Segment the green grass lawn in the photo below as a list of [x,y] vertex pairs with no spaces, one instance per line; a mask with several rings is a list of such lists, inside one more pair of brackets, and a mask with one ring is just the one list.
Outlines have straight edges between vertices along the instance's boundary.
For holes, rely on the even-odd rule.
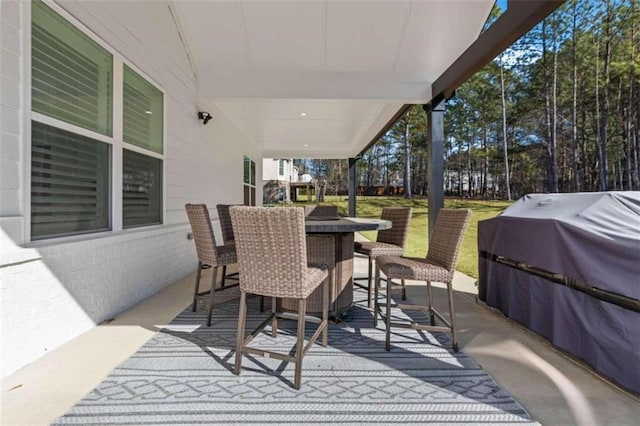
[[[405,254],[409,256],[422,257],[426,256],[428,245],[428,208],[426,199],[407,199],[396,197],[358,197],[356,204],[358,217],[367,217],[376,218],[380,217],[382,208],[386,206],[409,206],[413,208],[413,212]],[[472,217],[461,248],[457,266],[457,270],[476,278],[478,277],[477,226],[478,221],[494,217],[512,204],[512,202],[502,201],[486,201],[451,199],[445,199],[445,208],[468,208],[472,210]],[[319,204],[326,205],[337,205],[341,215],[347,216],[348,212],[348,203],[346,197],[326,197],[326,201]],[[375,240],[377,231],[368,231],[361,233],[371,240]],[[310,203],[297,203],[296,205],[303,206]]]

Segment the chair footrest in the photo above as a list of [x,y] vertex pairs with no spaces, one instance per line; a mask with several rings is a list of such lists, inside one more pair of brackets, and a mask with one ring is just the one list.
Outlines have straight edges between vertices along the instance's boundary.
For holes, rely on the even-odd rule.
[[225,279],[239,280],[239,272],[236,272],[232,273],[225,275]]
[[[298,315],[297,314],[277,312],[279,313],[272,313],[245,338],[242,344],[242,352],[250,353],[268,358],[273,358],[284,361],[291,362],[301,362],[296,357],[289,354],[265,350],[249,346],[249,343],[274,319],[280,318],[291,319],[297,319]],[[328,321],[321,320],[315,317],[305,317],[305,321],[319,322],[319,326],[314,333],[309,339],[303,348],[302,356],[304,356],[323,331],[328,327]]]
[[296,362],[295,356],[283,353],[273,351],[263,350],[254,347],[250,347],[243,344],[242,352],[249,353],[267,358],[272,358],[277,359],[283,361],[292,362]]
[[410,329],[426,331],[439,332],[452,333],[451,327],[439,326],[424,325],[416,323],[407,323],[393,322],[392,320],[391,325],[393,327]]
[[[353,285],[360,288],[364,289],[368,289],[369,288],[368,285],[358,283],[354,277],[353,281]],[[361,278],[360,280],[367,279],[365,278]]]
[[[205,291],[197,294],[197,298],[207,305],[208,307],[209,299],[209,298],[211,294],[211,290],[207,290]],[[214,290],[215,293],[222,291],[233,288],[239,286],[239,283],[233,283],[235,284],[226,285],[223,287],[219,287]]]
[[[353,279],[355,285],[355,281],[362,280],[368,280],[368,276],[363,276],[365,277],[353,277]],[[388,282],[390,280],[385,277],[380,277],[380,281]],[[402,285],[399,283],[391,282],[396,285]],[[374,284],[374,279],[372,276],[372,284]]]
[[[222,291],[239,286],[239,283],[233,283],[235,284],[226,285],[223,287],[217,287],[214,291],[214,292],[218,292]],[[198,293],[198,297],[202,297],[210,295],[211,291],[212,290],[207,290],[202,292]]]
[[[440,328],[444,328],[446,332],[450,332],[452,327],[450,322],[445,318],[436,310],[432,308],[430,311],[428,307],[417,305],[391,304],[390,307],[399,307],[400,309],[407,310],[419,311],[424,312],[431,312],[442,322],[446,325],[446,327],[434,326],[424,326],[429,327],[431,331],[442,331],[436,329]],[[377,313],[382,317],[383,322],[386,322],[386,315],[381,308],[388,306],[386,304],[379,303]],[[421,325],[416,322],[412,320],[411,324]],[[396,324],[403,324],[401,323],[396,323],[392,322],[392,325]],[[401,325],[397,326],[402,327]]]
[[[297,320],[299,320],[299,316],[297,313],[289,312],[276,312],[276,317],[280,319]],[[305,322],[320,323],[322,323],[322,319],[318,317],[310,315],[305,315]]]

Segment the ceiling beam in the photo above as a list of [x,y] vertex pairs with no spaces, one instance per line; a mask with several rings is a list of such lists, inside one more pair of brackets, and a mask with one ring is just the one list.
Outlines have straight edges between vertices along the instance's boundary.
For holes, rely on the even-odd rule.
[[432,85],[432,102],[451,98],[454,94],[456,89],[520,38],[566,1],[564,0],[509,0],[507,10],[450,66]]
[[378,141],[405,113],[413,104],[404,104],[389,120],[382,128],[366,146],[360,151],[356,157],[361,157],[364,153],[368,151],[370,147]]

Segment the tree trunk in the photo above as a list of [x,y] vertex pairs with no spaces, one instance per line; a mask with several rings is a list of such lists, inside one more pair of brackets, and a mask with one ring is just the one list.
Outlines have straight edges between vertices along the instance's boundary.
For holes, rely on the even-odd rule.
[[573,82],[572,87],[573,91],[572,95],[572,167],[574,191],[578,192],[581,190],[580,181],[580,176],[578,156],[578,146],[577,105],[577,87],[578,83],[577,68],[577,59],[576,48],[577,42],[576,38],[577,14],[577,1],[574,1],[573,6],[572,39]]
[[610,0],[606,0],[605,22],[604,59],[604,66],[603,103],[600,114],[599,136],[600,158],[600,185],[602,191],[607,191],[607,137],[608,125],[609,103],[609,97],[610,67],[611,46],[610,33],[611,19]]
[[[635,157],[635,163],[639,172],[640,172],[640,166],[638,163],[638,151],[632,149],[633,143],[633,132],[632,132],[634,116],[634,85],[635,81],[633,68],[631,66],[629,70],[628,109],[626,116],[626,170],[628,182],[628,188],[631,190],[636,189],[640,189],[640,184],[638,181],[640,173],[636,173],[636,169],[632,166],[633,157]],[[635,51],[637,45],[635,39],[636,9],[636,0],[632,0],[631,5],[631,21],[632,23],[630,35],[631,43],[631,63],[635,65]],[[640,115],[640,109],[636,102],[635,107]],[[636,121],[636,129],[640,124]],[[638,142],[636,139],[636,148]],[[632,151],[634,155],[632,157]]]
[[[636,168],[635,170],[636,174],[635,179],[636,184],[636,189],[640,189],[640,107],[637,106],[639,102],[634,103],[636,108],[635,131],[635,146],[634,155]],[[640,98],[640,81],[636,85],[636,97]]]
[[547,20],[545,19],[542,24],[542,46],[545,100],[545,114],[547,139],[548,161],[548,180],[549,184],[548,188],[549,192],[557,192],[557,168],[555,146],[555,135],[552,108],[551,92],[554,88],[550,88],[547,58],[547,47],[546,26]]
[[485,125],[483,128],[482,148],[484,154],[482,164],[482,177],[481,175],[482,183],[482,194],[486,199],[488,195],[488,187],[487,189],[488,184],[487,179],[488,181],[488,170],[489,166],[487,141],[488,137],[488,131]]
[[[601,131],[601,127],[602,123],[600,119],[601,115],[600,98],[600,40],[598,37],[597,43],[596,66],[596,75],[595,79],[596,115],[595,120],[597,131],[598,139],[600,139]],[[598,141],[598,156],[600,163],[602,160],[602,152],[601,148],[600,141]],[[602,183],[602,179],[600,179],[600,190],[603,190]],[[606,176],[605,178],[605,185],[606,183]],[[606,150],[605,153],[606,156]]]
[[503,59],[501,54],[500,63],[500,70],[501,92],[502,118],[503,147],[503,161],[505,181],[506,195],[507,200],[511,201],[510,176],[508,154],[507,131],[506,99],[505,92]]
[[552,192],[558,192],[558,176],[557,165],[558,161],[557,146],[557,117],[558,113],[557,102],[557,88],[558,72],[557,68],[558,60],[557,37],[557,29],[558,23],[555,16],[552,21],[553,65],[552,88],[552,104],[551,137],[551,174]]
[[410,128],[408,118],[405,124],[404,143],[405,152],[404,171],[404,198],[412,198],[410,175],[411,176],[410,150],[409,137],[409,132]]

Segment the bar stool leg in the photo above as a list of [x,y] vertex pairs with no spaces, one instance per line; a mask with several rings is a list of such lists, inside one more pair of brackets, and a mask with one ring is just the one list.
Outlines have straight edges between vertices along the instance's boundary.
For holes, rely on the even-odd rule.
[[194,294],[192,308],[192,312],[196,312],[197,307],[197,303],[199,291],[199,287],[201,275],[202,265],[203,265],[201,261],[199,261],[198,264],[196,278]]
[[301,384],[301,378],[304,343],[305,325],[306,307],[306,299],[299,299],[298,306],[298,318],[297,337],[295,361],[295,365],[294,388],[298,390]]
[[227,265],[223,265],[222,270],[221,287],[221,288],[225,286],[226,272]]
[[452,346],[454,352],[458,352],[457,332],[456,327],[455,313],[454,306],[453,293],[452,282],[447,283],[449,303],[450,316],[450,320],[452,336]]
[[272,297],[272,314],[274,314],[272,322],[272,337],[277,337],[277,333],[278,323],[277,317],[275,315],[277,311],[277,299],[276,297]]
[[374,319],[373,323],[374,327],[377,327],[379,311],[379,305],[378,300],[380,285],[380,271],[378,267],[376,265],[374,284],[375,282],[374,295]]
[[385,322],[386,328],[385,347],[386,351],[390,351],[390,340],[391,318],[391,306],[390,308],[391,302],[391,287],[389,284],[391,281],[390,277],[387,277],[387,291],[386,302],[387,300],[386,307],[386,315]]
[[332,280],[330,273],[328,277],[323,283],[323,311],[322,318],[324,326],[322,338],[322,346],[326,347],[328,343],[328,315],[329,295],[329,291],[330,283]]
[[431,326],[435,326],[436,325],[435,321],[435,317],[433,309],[433,302],[432,291],[431,282],[427,281],[428,300],[429,306],[428,304],[430,318],[430,322]]
[[212,313],[214,306],[214,300],[216,283],[217,279],[218,268],[216,265],[212,270],[212,279],[210,293],[210,298],[208,310],[207,324],[208,328],[210,325],[211,327]]
[[369,308],[371,307],[372,291],[372,286],[373,264],[373,260],[371,256],[372,255],[368,255],[368,294],[367,307]]
[[236,354],[235,363],[234,374],[239,375],[241,370],[242,357],[243,353],[242,352],[244,340],[247,307],[246,304],[246,292],[241,290],[240,306],[239,307],[238,324],[236,342]]
[[401,279],[402,293],[402,300],[405,301],[406,301],[406,292],[405,279]]

